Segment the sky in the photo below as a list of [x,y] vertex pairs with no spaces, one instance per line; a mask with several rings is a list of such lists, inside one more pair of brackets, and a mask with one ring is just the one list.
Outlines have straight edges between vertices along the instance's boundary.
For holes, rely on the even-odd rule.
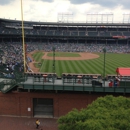
[[[31,21],[50,22],[80,22],[78,23],[93,22],[120,22],[130,22],[130,10],[129,6],[130,4],[130,0],[7,0],[0,0],[0,18],[21,20],[22,18],[21,16],[23,16],[23,21],[24,20],[27,21]],[[22,15],[21,14],[21,5],[23,9],[22,13],[24,14]]]

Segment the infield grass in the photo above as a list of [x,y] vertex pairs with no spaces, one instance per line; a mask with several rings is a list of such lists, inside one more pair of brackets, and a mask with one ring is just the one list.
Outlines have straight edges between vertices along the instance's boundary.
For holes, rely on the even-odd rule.
[[[86,60],[70,61],[63,60],[59,60],[55,61],[55,71],[59,77],[63,73],[75,73],[98,74],[103,74],[104,64],[104,54],[98,52],[99,58]],[[116,74],[116,68],[119,67],[130,67],[130,54],[120,54],[110,53],[106,53],[105,64],[105,74]],[[42,55],[39,51],[39,53],[33,55],[35,60],[41,62],[42,64],[43,65],[39,66],[35,64],[35,66],[40,68],[40,72],[48,72],[52,73],[53,71],[53,60],[44,60],[40,58],[43,56],[43,52]],[[64,54],[67,55],[71,53],[69,53]],[[74,53],[75,57],[76,56],[75,54],[77,53]],[[60,52],[57,53],[60,54]],[[61,57],[63,57],[62,55]],[[71,55],[70,57],[72,57]]]
[[[55,52],[55,56],[58,57],[79,57],[81,56],[77,53],[67,52]],[[46,55],[52,57],[53,55],[53,53],[49,53]]]

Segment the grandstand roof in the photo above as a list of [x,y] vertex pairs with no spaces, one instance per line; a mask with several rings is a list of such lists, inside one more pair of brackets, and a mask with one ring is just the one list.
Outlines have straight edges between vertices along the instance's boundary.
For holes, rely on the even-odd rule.
[[120,67],[116,69],[117,74],[121,76],[130,76],[130,68],[120,68]]
[[[105,26],[103,27],[108,26],[130,26],[130,23],[67,23],[53,22],[42,22],[28,21],[24,21],[25,24],[42,25],[56,25],[71,26]],[[20,20],[16,20],[4,19],[0,18],[1,23],[2,22],[5,22],[12,23],[10,22],[15,23],[21,23],[21,21]]]

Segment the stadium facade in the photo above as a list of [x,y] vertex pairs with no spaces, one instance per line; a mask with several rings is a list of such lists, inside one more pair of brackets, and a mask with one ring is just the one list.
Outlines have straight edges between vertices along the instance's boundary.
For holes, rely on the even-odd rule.
[[[82,74],[62,74],[60,78],[54,73],[46,73],[46,77],[43,77],[44,73],[36,73],[30,72],[29,68],[27,68],[27,72],[23,72],[22,47],[22,26],[21,21],[5,19],[0,19],[0,57],[1,55],[0,64],[0,87],[1,91],[0,96],[0,115],[24,116],[33,117],[58,117],[65,114],[74,108],[80,109],[84,108],[98,97],[103,96],[107,94],[119,95],[126,94],[126,95],[130,93],[129,82],[123,81],[120,87],[113,87],[107,86],[109,82],[101,79],[101,74],[84,74],[78,78]],[[70,43],[85,44],[124,45],[130,46],[130,23],[68,23],[38,22],[24,21],[25,43],[38,43],[36,42],[45,43],[59,43],[63,44]],[[116,78],[116,75],[109,75],[108,79],[109,78]],[[130,51],[129,49],[124,52],[129,53]],[[17,46],[21,43],[21,47]],[[75,50],[78,51],[84,51],[82,50]],[[129,75],[126,76],[129,78]],[[6,52],[10,51],[10,53]]]

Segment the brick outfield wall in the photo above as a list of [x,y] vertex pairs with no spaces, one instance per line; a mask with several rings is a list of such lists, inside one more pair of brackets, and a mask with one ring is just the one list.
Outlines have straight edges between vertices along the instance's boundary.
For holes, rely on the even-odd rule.
[[[4,94],[0,93],[0,115],[4,115],[19,116],[24,116],[33,117],[33,98],[49,98],[53,99],[54,119],[55,118],[56,118],[66,114],[74,108],[75,108],[79,109],[84,108],[89,104],[96,99],[101,96],[105,96],[105,94],[69,94],[48,93],[24,92],[12,92],[10,93]],[[28,108],[31,108],[31,111],[28,111]]]

